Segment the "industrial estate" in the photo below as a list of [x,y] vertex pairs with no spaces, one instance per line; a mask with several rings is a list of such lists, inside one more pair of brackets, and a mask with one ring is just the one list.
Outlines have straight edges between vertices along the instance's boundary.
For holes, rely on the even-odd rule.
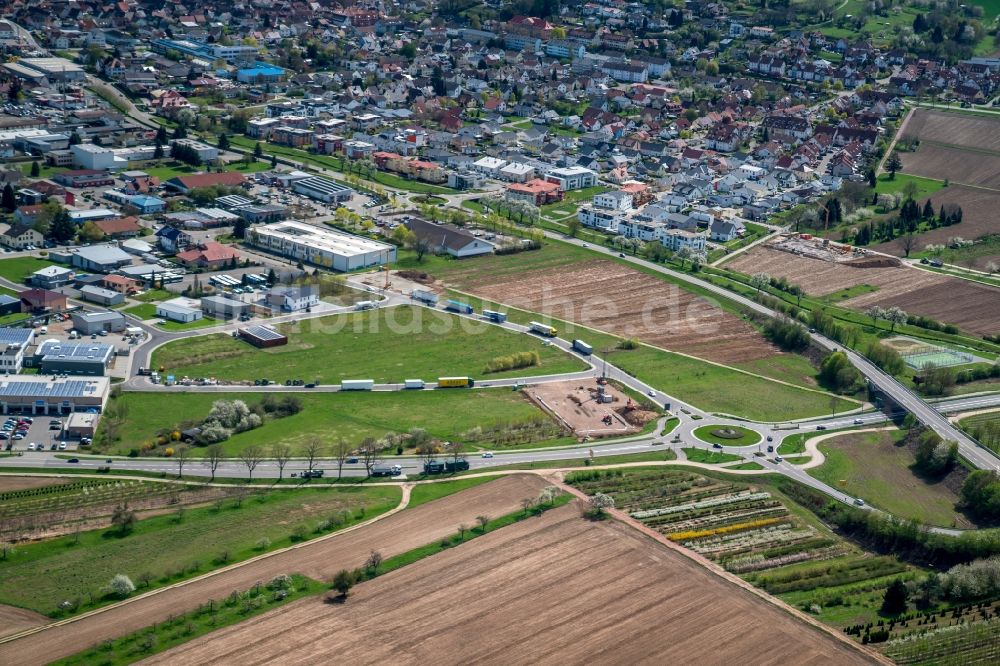
[[0,92],[0,664],[424,663],[1000,664],[1000,109],[1000,5],[992,0],[725,2],[388,1],[160,3],[2,2]]

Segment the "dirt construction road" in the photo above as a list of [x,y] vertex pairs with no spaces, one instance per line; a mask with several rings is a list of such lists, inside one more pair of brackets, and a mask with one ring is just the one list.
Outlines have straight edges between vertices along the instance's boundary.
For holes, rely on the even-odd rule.
[[476,515],[484,514],[496,517],[518,510],[522,498],[536,496],[545,483],[543,479],[530,475],[516,475],[502,478],[426,504],[404,510],[385,519],[351,532],[254,562],[188,585],[167,589],[162,592],[68,624],[49,628],[8,643],[0,644],[0,664],[44,664],[90,647],[102,641],[137,630],[176,614],[190,610],[211,599],[220,600],[235,590],[246,590],[259,581],[265,582],[281,573],[299,573],[321,580],[330,580],[339,569],[360,567],[371,550],[378,550],[387,558],[455,533],[459,524],[474,524]]
[[493,533],[358,586],[345,604],[325,604],[319,597],[308,598],[188,643],[143,662],[174,666],[343,663],[352,664],[608,664],[782,664],[867,664],[875,661],[860,648],[818,630],[616,520],[584,521],[576,505],[568,505]]

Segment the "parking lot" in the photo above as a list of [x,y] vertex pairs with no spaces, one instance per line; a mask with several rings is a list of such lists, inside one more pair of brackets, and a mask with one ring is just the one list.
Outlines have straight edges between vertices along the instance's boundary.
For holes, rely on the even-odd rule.
[[[28,454],[32,452],[30,444],[34,444],[36,450],[52,451],[53,444],[57,450],[68,451],[78,450],[79,440],[62,438],[66,417],[61,417],[38,415],[26,417],[32,419],[33,423],[27,424],[27,430],[19,431],[20,426],[16,421],[24,417],[17,415],[3,416],[4,421],[0,423],[2,430],[0,435],[4,450]],[[55,422],[59,424],[56,428]]]

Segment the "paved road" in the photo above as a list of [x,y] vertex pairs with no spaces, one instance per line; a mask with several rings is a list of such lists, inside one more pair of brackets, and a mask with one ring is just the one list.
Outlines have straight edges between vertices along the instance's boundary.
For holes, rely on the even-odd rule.
[[[974,465],[982,469],[1000,470],[1000,459],[971,439],[912,391],[903,386],[900,382],[880,369],[861,355],[818,333],[812,333],[811,337],[816,344],[829,351],[844,351],[852,363],[870,383],[877,387],[910,413],[919,421],[932,429],[943,438],[958,442],[961,454]],[[632,256],[627,256],[626,260],[681,281],[687,282],[758,313],[773,317],[782,315],[761,304],[696,277]],[[568,239],[559,234],[544,232],[551,238],[583,246],[589,245],[577,239]],[[601,246],[589,246],[596,252],[614,256],[617,252]]]

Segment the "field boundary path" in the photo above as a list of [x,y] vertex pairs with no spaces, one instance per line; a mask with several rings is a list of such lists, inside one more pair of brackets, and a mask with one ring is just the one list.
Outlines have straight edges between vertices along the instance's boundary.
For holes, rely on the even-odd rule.
[[883,171],[884,163],[893,152],[898,139],[902,136],[909,122],[913,115],[914,108],[906,105],[904,117],[900,125],[893,138],[879,162],[875,170],[876,176]]
[[[883,655],[846,637],[843,633],[823,624],[816,619],[777,598],[766,593],[700,555],[673,542],[658,532],[650,528],[621,510],[612,508],[606,511],[615,519],[670,550],[679,554],[731,584],[780,609],[804,624],[827,635],[842,644],[849,645],[876,663],[892,666],[893,662]],[[588,502],[589,498],[586,494],[565,482],[560,475],[552,475],[549,479],[559,487],[584,502]]]

